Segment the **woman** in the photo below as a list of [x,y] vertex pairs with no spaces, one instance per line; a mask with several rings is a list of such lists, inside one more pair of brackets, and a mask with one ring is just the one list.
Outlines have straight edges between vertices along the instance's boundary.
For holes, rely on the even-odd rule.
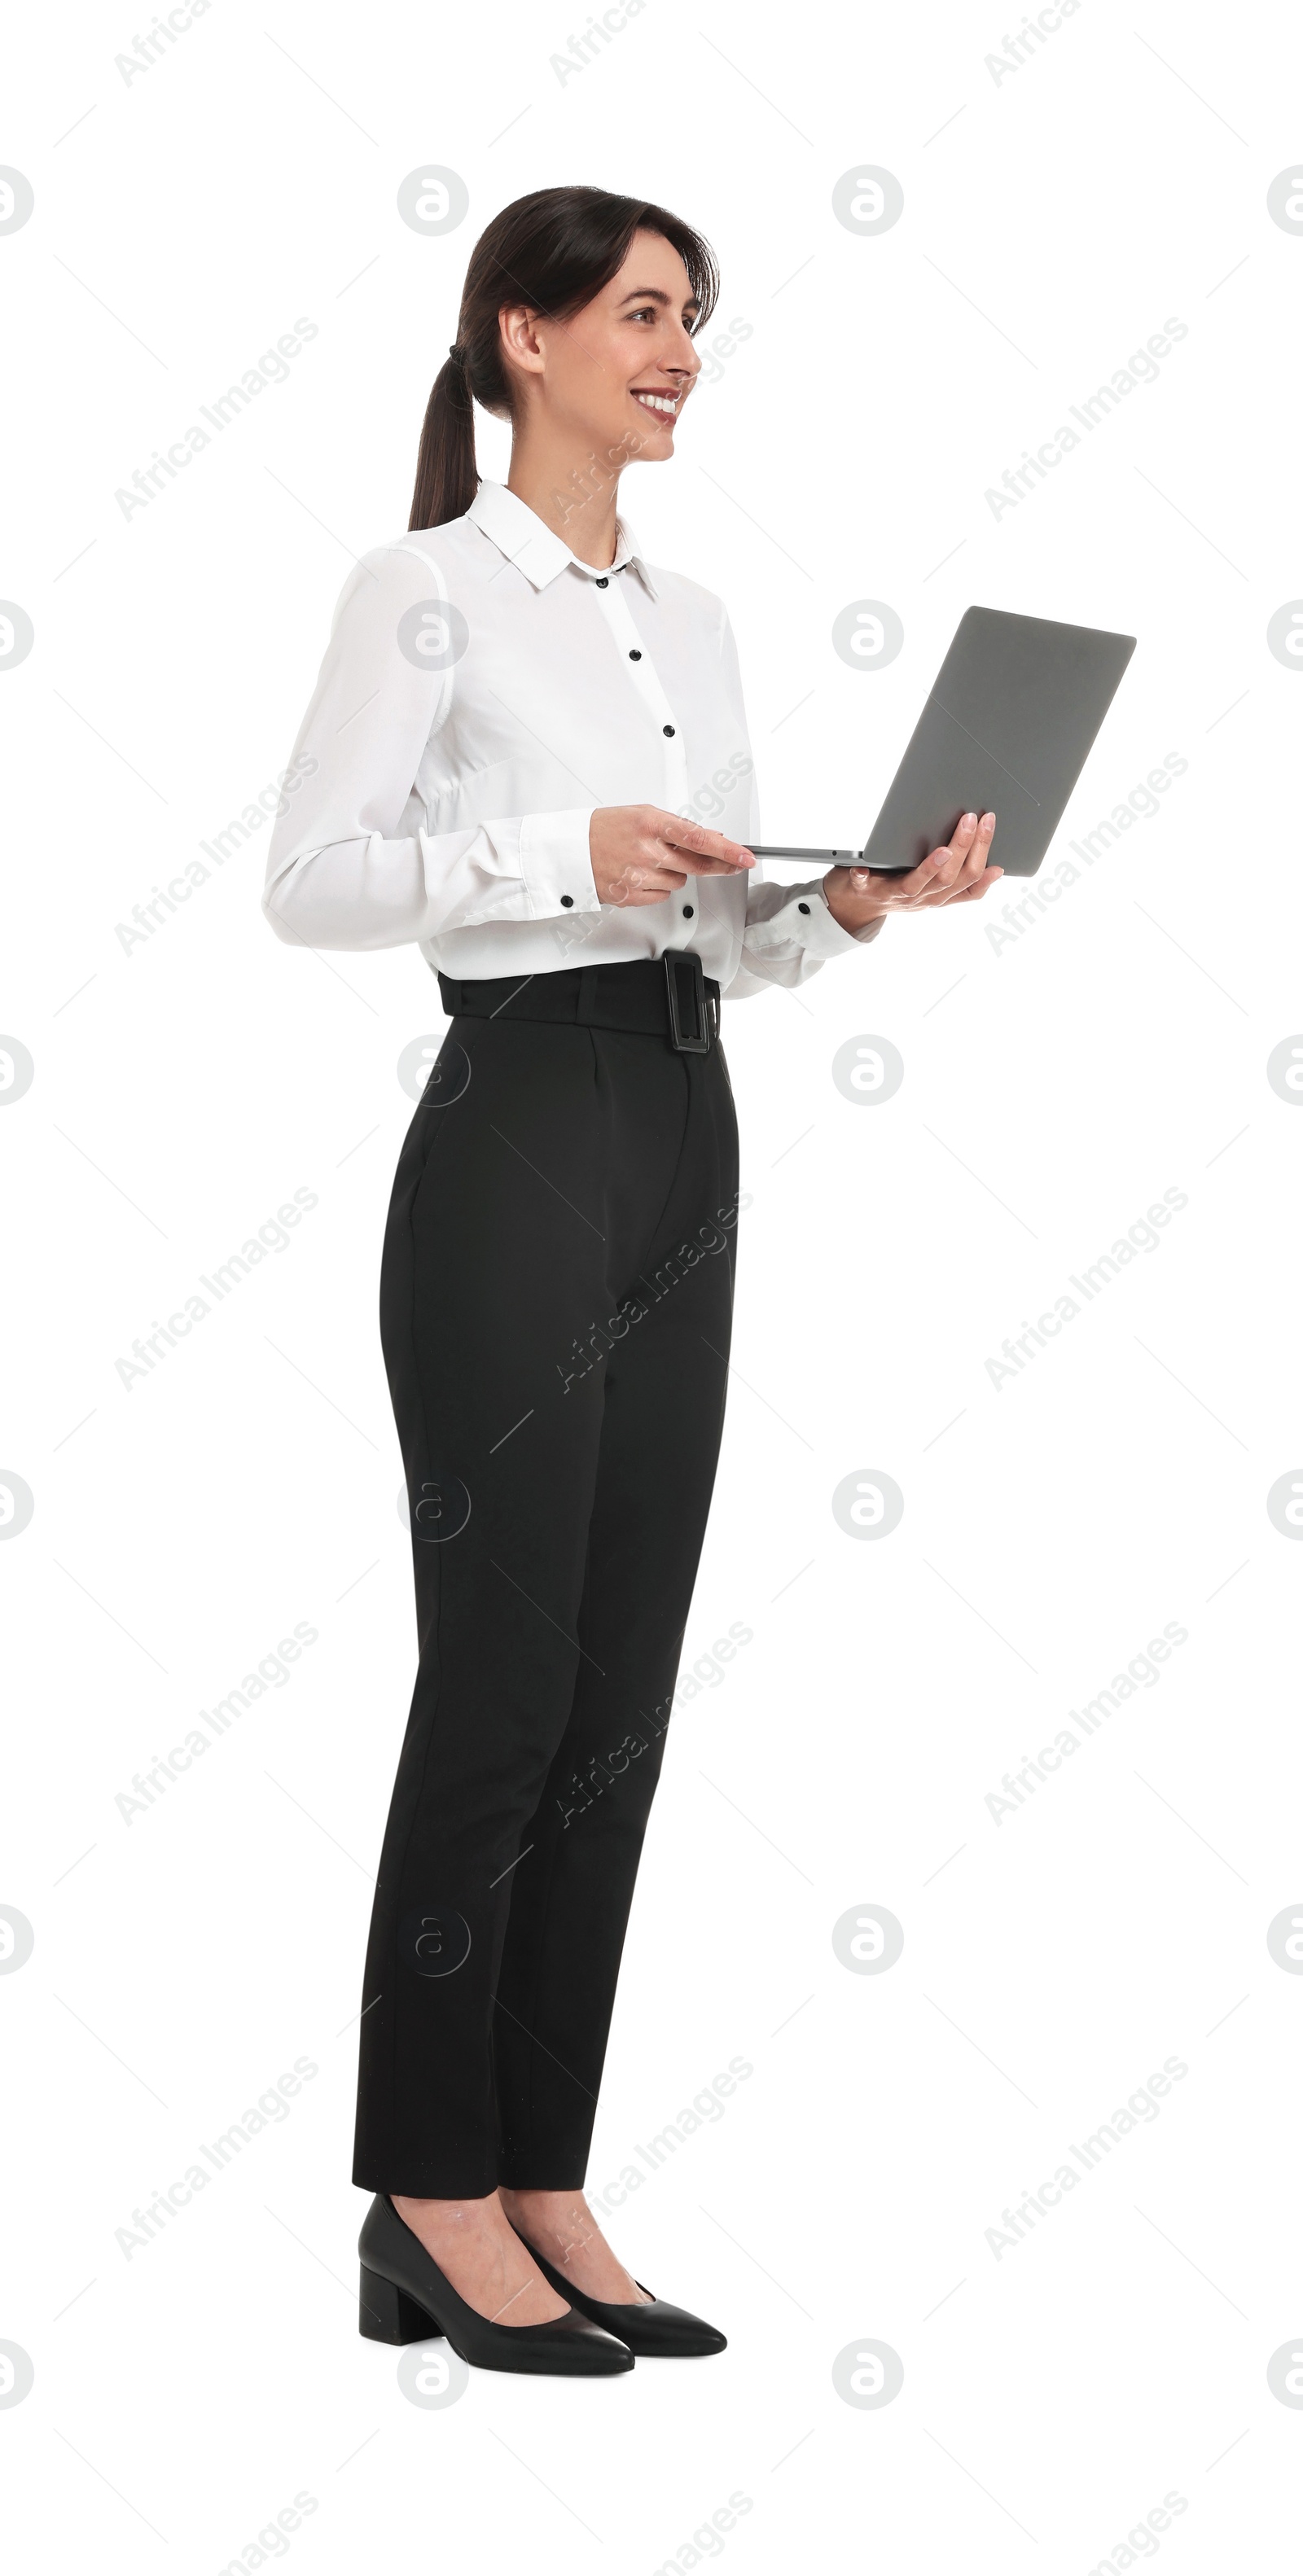
[[[596,2374],[630,2367],[634,2355],[722,2350],[724,2335],[642,2289],[604,2240],[582,2188],[624,1933],[710,1500],[724,1411],[737,1197],[735,1110],[718,1034],[718,1000],[793,985],[876,934],[886,913],[978,898],[1000,873],[987,865],[994,816],[966,816],[952,843],[901,880],[841,868],[795,888],[754,881],[752,772],[734,642],[721,603],[688,579],[648,566],[615,505],[623,466],[669,459],[718,283],[708,246],[666,210],[590,188],[560,188],[518,200],[488,226],[470,260],[458,330],[426,411],[409,535],[364,557],[349,579],[295,755],[302,783],[273,836],[263,905],[279,937],[319,949],[420,945],[453,1020],[399,1157],[381,1267],[381,1334],[411,1501],[420,1662],[381,1860],[365,1977],[354,2181],[377,2194],[362,2233],[362,2332],[395,2343],[442,2331],[467,2361],[499,2369]],[[478,481],[473,401],[513,424],[507,485]]]

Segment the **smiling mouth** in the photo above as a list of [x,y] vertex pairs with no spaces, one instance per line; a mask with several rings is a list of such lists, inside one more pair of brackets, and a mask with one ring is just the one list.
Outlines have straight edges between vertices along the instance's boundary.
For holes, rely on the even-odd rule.
[[670,423],[675,419],[682,400],[681,394],[644,389],[631,389],[633,399],[659,420]]

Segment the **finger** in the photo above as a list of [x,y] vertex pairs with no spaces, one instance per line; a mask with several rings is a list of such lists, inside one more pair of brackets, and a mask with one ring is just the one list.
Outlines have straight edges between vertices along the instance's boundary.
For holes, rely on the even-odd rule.
[[665,813],[657,816],[655,827],[660,837],[677,850],[690,852],[704,859],[721,860],[736,865],[754,861],[754,854],[743,844],[722,833],[680,815]]
[[996,820],[994,812],[987,811],[982,814],[965,860],[960,882],[971,884],[981,877],[986,867]]
[[937,884],[948,887],[956,885],[962,875],[966,860],[975,842],[979,825],[977,812],[970,811],[962,815],[948,843],[935,854],[939,859]]
[[904,897],[911,909],[937,900],[951,882],[952,855],[944,845],[928,855],[915,872],[913,880],[903,880],[905,886],[913,885],[913,890]]
[[684,885],[690,872],[687,854],[672,853],[657,839],[649,837],[639,843],[630,862],[647,879],[661,879],[668,887],[680,887]]
[[996,818],[993,813],[987,812],[982,815],[962,863],[956,873],[947,877],[941,896],[942,900],[952,900],[981,880],[987,867]]
[[951,886],[959,879],[966,858],[975,838],[978,826],[978,815],[969,811],[961,817],[948,843],[939,846],[929,854],[929,862],[934,866],[933,888]]
[[914,869],[904,873],[879,875],[876,881],[883,889],[888,901],[893,905],[909,906],[918,902],[935,887],[939,870],[948,853],[942,848],[929,853]]
[[957,890],[974,882],[984,869],[996,818],[990,811],[979,815],[970,810],[961,817],[950,842],[940,881],[945,887]]
[[753,867],[755,863],[753,852],[727,836],[680,817],[666,814],[658,826],[659,837],[680,853],[704,863],[691,868],[691,873],[713,873]]
[[631,861],[622,874],[616,899],[634,902],[659,902],[670,894],[680,891],[687,880],[683,874],[649,857],[639,861]]
[[953,892],[948,897],[940,898],[951,905],[980,899],[1000,881],[1004,873],[1002,868],[987,869],[976,882]]
[[971,836],[965,835],[961,841],[962,826],[958,826],[952,840],[935,848],[920,865],[931,872],[924,890],[934,892],[939,888],[953,884],[961,871]]
[[674,864],[682,869],[684,873],[699,877],[720,875],[732,877],[739,873],[744,873],[755,864],[753,857],[749,856],[743,861],[736,862],[724,860],[703,858],[677,848],[674,853]]

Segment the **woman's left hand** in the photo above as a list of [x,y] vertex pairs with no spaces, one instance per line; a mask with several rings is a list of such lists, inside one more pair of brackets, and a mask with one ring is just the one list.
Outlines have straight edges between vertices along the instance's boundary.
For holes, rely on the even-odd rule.
[[937,848],[909,873],[888,875],[842,866],[829,870],[822,881],[829,909],[841,927],[853,934],[890,912],[911,912],[980,898],[1003,876],[1003,870],[987,864],[997,817],[989,811],[980,817],[970,812],[962,816],[949,845]]

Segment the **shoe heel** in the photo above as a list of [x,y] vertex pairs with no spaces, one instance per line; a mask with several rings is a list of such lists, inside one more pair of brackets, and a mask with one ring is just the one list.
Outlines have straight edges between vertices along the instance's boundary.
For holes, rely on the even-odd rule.
[[359,2330],[363,2337],[391,2345],[409,2345],[441,2335],[443,2330],[434,2319],[404,2292],[363,2265],[360,2271]]

